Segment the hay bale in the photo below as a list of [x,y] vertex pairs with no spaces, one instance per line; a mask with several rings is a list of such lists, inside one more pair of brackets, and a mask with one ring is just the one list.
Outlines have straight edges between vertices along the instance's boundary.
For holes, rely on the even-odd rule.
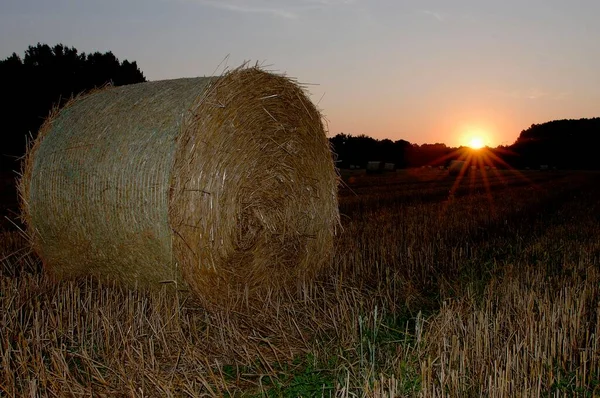
[[152,285],[171,280],[204,296],[230,289],[282,286],[311,277],[331,259],[334,232],[339,222],[337,202],[337,177],[320,114],[300,87],[289,79],[254,68],[239,68],[220,77],[178,79],[107,88],[73,100],[46,120],[26,158],[21,184],[22,213],[35,249],[51,273],[62,278],[85,276],[109,277],[130,285]]
[[467,165],[465,161],[461,160],[452,160],[448,168],[449,175],[453,175],[454,176],[466,174],[468,171]]

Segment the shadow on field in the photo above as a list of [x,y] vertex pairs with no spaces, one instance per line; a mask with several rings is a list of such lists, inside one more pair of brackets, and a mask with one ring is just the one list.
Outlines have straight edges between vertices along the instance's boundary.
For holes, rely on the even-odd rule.
[[19,204],[16,184],[17,176],[15,172],[0,172],[0,231],[11,230],[16,230],[15,223],[21,227],[19,216]]

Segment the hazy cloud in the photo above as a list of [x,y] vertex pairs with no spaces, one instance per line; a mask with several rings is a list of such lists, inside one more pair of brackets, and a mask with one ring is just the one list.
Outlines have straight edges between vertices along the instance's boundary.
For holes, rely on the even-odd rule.
[[234,12],[245,13],[255,13],[268,14],[279,17],[291,19],[297,17],[297,14],[288,10],[284,7],[269,7],[269,5],[273,3],[262,1],[221,1],[199,0],[194,0],[194,2],[204,5]]
[[282,0],[278,1],[260,0],[188,0],[188,1],[215,8],[241,13],[255,13],[266,14],[282,18],[293,19],[298,17],[300,12],[313,9],[321,9],[336,6],[346,5],[354,3],[357,0]]
[[441,22],[445,20],[445,16],[442,14],[438,12],[433,11],[424,9],[421,9],[416,11],[420,12],[419,13],[432,17]]
[[507,97],[518,99],[539,100],[539,99],[562,100],[568,98],[571,94],[567,92],[551,92],[547,91],[537,88],[531,88],[524,90],[502,91],[495,91],[494,94],[502,96]]
[[305,2],[305,3],[309,3],[320,4],[326,6],[331,6],[349,4],[355,3],[355,0],[302,0],[298,2],[300,3]]

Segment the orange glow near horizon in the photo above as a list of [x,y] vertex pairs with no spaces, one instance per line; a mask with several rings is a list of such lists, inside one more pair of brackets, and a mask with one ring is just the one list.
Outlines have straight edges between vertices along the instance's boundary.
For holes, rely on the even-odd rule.
[[338,116],[339,120],[345,117],[343,127],[329,128],[329,136],[334,136],[342,132],[354,136],[364,134],[378,140],[389,139],[393,141],[404,140],[417,145],[441,143],[453,148],[465,147],[476,148],[495,148],[501,145],[508,146],[515,142],[518,137],[518,133],[510,133],[517,130],[522,123],[508,118],[504,118],[499,114],[476,110],[469,112],[460,110],[455,113],[447,111],[434,118],[422,118],[420,114],[415,114],[413,119],[398,119],[398,115],[390,112],[387,117],[364,121],[356,124],[345,116]]
[[476,136],[471,138],[468,144],[469,147],[476,150],[481,148],[485,146],[483,139],[480,137]]
[[492,133],[490,128],[470,125],[465,126],[460,126],[457,130],[458,141],[461,146],[471,147],[469,148],[477,150],[486,146],[490,146],[494,134]]

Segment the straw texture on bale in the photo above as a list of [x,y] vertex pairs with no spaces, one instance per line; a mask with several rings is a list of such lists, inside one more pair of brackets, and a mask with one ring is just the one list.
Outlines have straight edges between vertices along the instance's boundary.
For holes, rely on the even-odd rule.
[[152,82],[104,89],[73,100],[46,120],[26,158],[21,184],[22,212],[34,247],[51,273],[59,277],[98,276],[118,280],[130,285],[172,282],[204,295],[229,289],[282,286],[311,277],[331,260],[334,233],[339,221],[337,202],[337,177],[320,114],[299,85],[287,78],[253,68],[239,68],[220,77],[194,78]]

